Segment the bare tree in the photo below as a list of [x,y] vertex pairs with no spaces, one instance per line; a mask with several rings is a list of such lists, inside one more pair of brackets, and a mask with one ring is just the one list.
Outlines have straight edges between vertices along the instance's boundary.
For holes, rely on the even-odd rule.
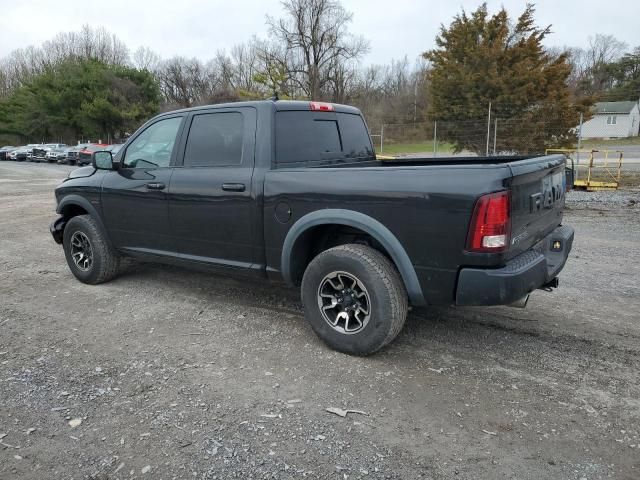
[[8,75],[12,78],[16,85],[20,85],[33,76],[43,71],[47,63],[41,50],[31,46],[25,48],[14,50],[5,60]]
[[158,68],[160,64],[161,60],[160,56],[155,52],[149,48],[144,46],[140,46],[132,55],[133,65],[137,68],[141,70],[147,70],[151,72],[155,72]]
[[129,63],[129,52],[127,46],[114,35],[110,33],[103,27],[94,27],[84,24],[79,32],[63,32],[58,34],[51,40],[44,42],[41,49],[46,65],[54,65],[62,61],[70,59],[95,59],[109,64],[122,65]]
[[347,97],[347,102],[358,106],[363,111],[371,127],[376,128],[383,122],[408,124],[424,122],[424,113],[428,105],[428,93],[427,86],[429,79],[429,64],[423,58],[411,65],[407,57],[397,60],[393,60],[387,65],[372,65],[366,68],[358,70]]
[[0,62],[0,101],[5,98],[9,96],[13,90],[13,86],[11,78],[7,67],[7,63],[5,59],[1,59]]
[[626,44],[611,35],[597,34],[589,39],[587,49],[579,48],[565,48],[572,71],[568,81],[569,85],[577,95],[600,95],[606,90],[611,88],[614,80],[608,66],[621,58],[627,48]]
[[588,63],[588,67],[592,69],[619,59],[625,52],[627,48],[627,44],[617,39],[611,35],[596,34],[595,36],[589,38],[589,47],[586,52],[586,60]]
[[254,92],[258,90],[259,86],[254,79],[259,70],[259,54],[256,40],[255,39],[247,43],[234,46],[231,50],[231,60],[235,68],[234,81],[237,88],[245,92]]
[[293,98],[299,95],[300,90],[297,83],[294,79],[295,74],[291,69],[287,49],[276,40],[256,40],[257,60],[257,71],[252,78],[258,86],[257,90],[266,94],[277,92],[281,98]]
[[354,90],[357,81],[358,73],[358,66],[352,62],[337,62],[331,67],[328,85],[328,92],[332,100],[338,103],[348,103],[351,95]]
[[236,79],[237,66],[225,51],[218,51],[213,59],[207,63],[207,68],[210,78],[212,90],[226,91],[237,90]]
[[368,50],[369,44],[361,37],[354,36],[347,30],[353,16],[336,0],[284,0],[282,3],[286,16],[280,19],[267,17],[271,37],[284,45],[283,56],[274,60],[281,65],[285,65],[290,76],[290,81],[294,82],[304,95],[310,98],[320,98],[325,94],[336,73],[341,71],[340,64],[361,58]]
[[197,104],[202,103],[202,99],[209,97],[213,92],[211,76],[201,61],[195,58],[188,59],[184,57],[174,57],[161,63],[156,74],[159,81],[160,89],[169,106],[178,107],[189,107]]

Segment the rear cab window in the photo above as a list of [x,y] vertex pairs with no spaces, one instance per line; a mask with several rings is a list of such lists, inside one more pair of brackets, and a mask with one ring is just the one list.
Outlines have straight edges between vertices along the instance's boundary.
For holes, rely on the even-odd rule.
[[293,110],[282,110],[275,113],[276,152],[274,168],[297,168],[333,165],[376,160],[369,133],[361,115],[353,113],[305,111]]

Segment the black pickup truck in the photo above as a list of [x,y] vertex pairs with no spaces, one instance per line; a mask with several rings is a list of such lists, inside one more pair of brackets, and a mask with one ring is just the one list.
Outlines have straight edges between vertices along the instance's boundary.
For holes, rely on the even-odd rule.
[[82,282],[96,284],[116,277],[122,257],[211,268],[228,273],[240,273],[300,287],[305,315],[316,333],[331,347],[350,354],[369,355],[392,341],[402,328],[409,306],[442,305],[523,305],[533,289],[557,287],[557,275],[563,267],[573,243],[573,228],[561,225],[565,191],[564,156],[443,158],[382,161],[377,159],[363,117],[355,107],[315,102],[288,101],[256,101],[200,107],[160,114],[141,127],[115,156],[103,151],[93,153],[93,165],[74,170],[56,190],[58,217],[50,227],[55,241],[62,244],[70,270]]

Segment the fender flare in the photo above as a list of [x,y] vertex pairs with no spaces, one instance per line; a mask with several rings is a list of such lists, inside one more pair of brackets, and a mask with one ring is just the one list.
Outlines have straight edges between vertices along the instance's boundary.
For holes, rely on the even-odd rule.
[[406,289],[412,305],[419,306],[426,304],[415,270],[404,248],[390,230],[377,220],[360,212],[342,209],[324,209],[312,212],[298,219],[288,232],[284,242],[281,257],[281,272],[286,283],[293,286],[291,267],[293,247],[300,236],[310,228],[321,225],[343,225],[356,228],[367,233],[382,245],[389,254],[400,274]]
[[100,229],[111,246],[113,246],[111,239],[101,217],[96,208],[89,200],[82,196],[75,194],[68,194],[70,195],[65,195],[59,203],[55,212],[61,215],[66,206],[75,205],[84,209],[98,224]]

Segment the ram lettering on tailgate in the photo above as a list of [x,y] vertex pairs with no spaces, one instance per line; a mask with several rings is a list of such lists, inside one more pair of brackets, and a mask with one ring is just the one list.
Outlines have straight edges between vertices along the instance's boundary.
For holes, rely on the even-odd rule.
[[565,186],[564,187],[565,178],[562,173],[557,173],[542,179],[542,192],[530,195],[530,212],[533,213],[545,209],[550,209],[554,207],[555,202],[562,200],[564,198]]

